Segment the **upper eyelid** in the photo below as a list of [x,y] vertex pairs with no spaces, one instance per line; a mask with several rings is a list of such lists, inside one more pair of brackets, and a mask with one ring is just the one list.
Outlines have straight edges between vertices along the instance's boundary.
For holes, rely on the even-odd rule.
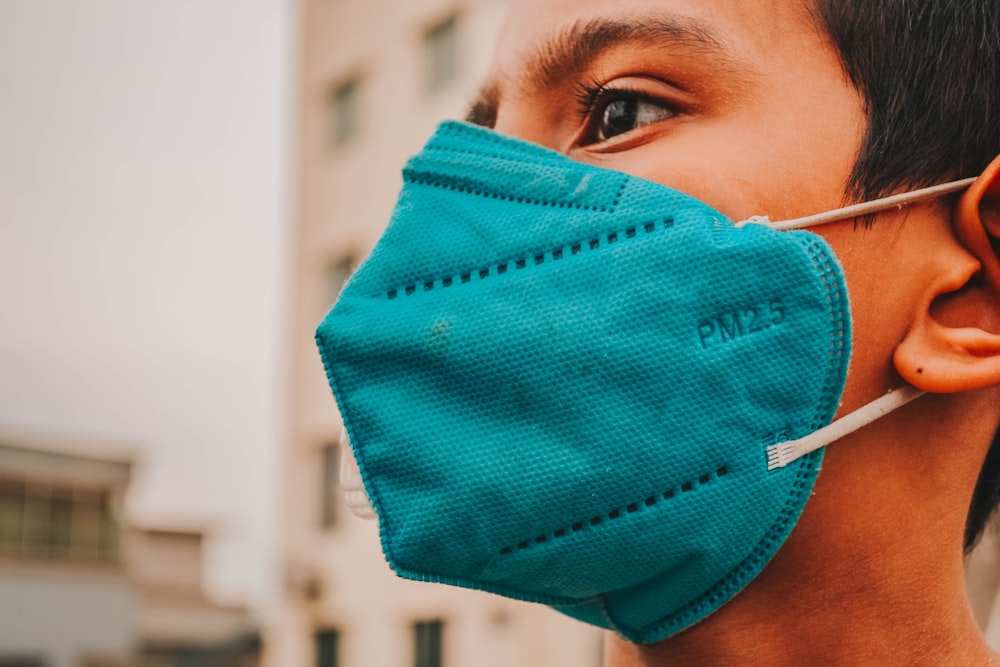
[[630,97],[642,100],[676,110],[680,105],[664,96],[658,95],[642,90],[631,84],[605,84],[596,83],[592,84],[580,84],[581,91],[577,98],[583,113],[592,113],[599,102]]
[[661,96],[637,89],[634,85],[622,84],[615,85],[612,81],[611,85],[601,84],[593,84],[591,91],[593,98],[588,107],[580,109],[580,121],[582,125],[574,142],[582,146],[595,146],[614,140],[619,137],[630,135],[635,131],[641,129],[641,126],[620,135],[603,139],[597,136],[595,112],[614,101],[630,97],[639,99],[649,103],[657,105],[669,111],[671,118],[683,112],[680,103],[664,98],[669,96]]

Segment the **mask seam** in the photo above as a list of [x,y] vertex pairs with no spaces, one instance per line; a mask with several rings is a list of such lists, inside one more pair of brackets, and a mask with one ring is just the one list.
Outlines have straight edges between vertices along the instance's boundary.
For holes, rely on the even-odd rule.
[[441,176],[423,172],[413,167],[408,167],[403,170],[404,180],[414,185],[433,187],[485,198],[523,204],[605,213],[615,213],[630,177],[624,176],[610,205],[598,206],[580,204],[552,199],[527,198],[508,194],[483,187],[476,187],[454,182],[449,176]]
[[[834,384],[843,384],[846,367],[844,337],[849,334],[849,326],[843,315],[846,306],[845,297],[840,288],[840,282],[833,261],[821,246],[810,239],[806,248],[820,274],[829,308],[832,330],[829,348],[831,361],[822,392],[825,398],[817,408],[809,431],[814,431],[826,425],[835,413],[839,396]],[[838,398],[832,398],[836,392]]]
[[504,155],[498,152],[490,152],[454,146],[430,144],[425,150],[430,152],[461,156],[467,156],[492,159],[513,164],[522,164],[527,163],[534,166],[563,168],[568,167],[574,167],[579,168],[585,166],[580,163],[575,162],[557,153],[532,155],[528,156],[518,155],[516,157]]
[[749,555],[733,568],[710,589],[664,619],[647,625],[634,632],[623,631],[624,625],[608,611],[608,618],[621,634],[634,641],[645,642],[668,636],[680,628],[689,626],[730,599],[760,572],[763,566],[775,553],[774,544],[781,537],[780,533],[792,522],[796,513],[793,509],[810,486],[807,479],[815,473],[823,453],[821,449],[800,460],[795,481],[792,486],[793,490],[779,512],[777,519],[754,546]]
[[547,263],[557,262],[608,246],[641,238],[640,234],[649,235],[661,231],[671,229],[674,225],[674,217],[665,217],[629,226],[623,229],[596,235],[587,240],[578,240],[549,251],[534,253],[492,264],[478,269],[461,272],[450,276],[423,281],[417,281],[385,291],[384,295],[389,301],[402,297],[410,297],[422,292],[427,292],[472,283],[475,276],[478,282],[509,273],[512,267],[517,272],[532,266],[540,266]]
[[720,465],[712,472],[704,473],[675,487],[630,504],[590,518],[584,521],[577,521],[569,525],[543,533],[531,539],[522,541],[514,545],[505,546],[498,551],[501,556],[506,556],[570,536],[584,531],[589,526],[595,528],[639,512],[642,507],[652,508],[659,504],[693,492],[717,479],[724,477],[730,472],[726,465]]
[[396,569],[391,554],[390,541],[387,529],[388,520],[382,508],[381,497],[369,483],[370,477],[365,473],[366,463],[357,442],[353,427],[353,421],[347,410],[347,406],[341,400],[342,392],[340,383],[333,373],[333,360],[328,358],[328,345],[324,345],[325,334],[321,333],[323,323],[334,314],[331,310],[324,319],[314,336],[329,384],[340,413],[343,426],[348,435],[348,440],[354,456],[365,492],[378,518],[380,542],[383,547],[384,560],[392,569]]

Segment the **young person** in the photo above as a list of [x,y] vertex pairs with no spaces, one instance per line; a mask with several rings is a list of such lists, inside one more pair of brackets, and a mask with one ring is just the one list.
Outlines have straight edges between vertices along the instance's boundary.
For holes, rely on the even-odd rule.
[[[851,353],[836,420],[904,386],[928,392],[829,445],[803,508],[753,577],[667,632],[610,635],[606,659],[608,667],[667,665],[989,664],[996,659],[975,626],[963,589],[963,549],[974,541],[997,499],[997,465],[988,454],[1000,420],[1000,160],[1000,5],[990,0],[801,0],[627,0],[512,0],[488,80],[469,120],[507,136],[542,146],[583,164],[624,173],[678,190],[738,222],[759,214],[782,221],[972,176],[961,191],[812,227],[837,257],[850,301]],[[499,568],[510,553],[538,551],[590,529],[579,522],[498,551],[476,567]],[[364,413],[340,398],[363,473],[378,477],[376,455],[365,452]],[[427,330],[436,356],[459,337],[459,321],[438,316]],[[707,350],[726,325],[722,320],[691,321],[691,346]],[[772,261],[756,276],[779,293],[797,278]],[[392,522],[391,492],[371,480],[367,487],[384,522]],[[395,524],[383,523],[383,539],[396,569],[411,577],[416,566],[390,553]],[[641,502],[595,516],[594,526],[644,511]],[[518,152],[521,167],[552,160],[511,143],[501,151]],[[573,614],[615,628],[614,610]],[[770,301],[770,323],[783,323],[788,302]],[[620,542],[624,569],[645,558]],[[700,400],[706,406],[738,400],[722,391]],[[413,163],[414,186],[436,184]],[[616,423],[609,415],[607,449],[613,459]],[[463,575],[415,576],[465,585]],[[482,196],[482,184],[447,186]],[[425,283],[436,295],[452,281]],[[734,490],[732,521],[743,521]],[[467,407],[461,396],[447,405],[457,412]],[[658,507],[674,493],[649,498]],[[414,417],[409,428],[419,432],[424,422]],[[561,248],[544,261],[563,260]],[[485,506],[506,502],[488,495]],[[704,418],[692,410],[688,422]]]

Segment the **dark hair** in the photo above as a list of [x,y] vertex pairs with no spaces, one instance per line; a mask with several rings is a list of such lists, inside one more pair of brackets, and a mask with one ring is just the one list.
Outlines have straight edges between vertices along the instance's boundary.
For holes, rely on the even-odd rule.
[[[869,125],[849,183],[848,196],[855,199],[873,198],[901,188],[928,185],[946,180],[978,175],[1000,151],[1000,0],[813,0],[817,19],[838,50],[846,75],[863,96]],[[1000,499],[1000,433],[994,439],[978,479],[966,525],[965,548],[972,548]]]
[[973,548],[981,535],[986,524],[1000,501],[1000,431],[994,437],[978,478],[966,523],[964,541],[964,547],[967,552]]
[[838,49],[845,72],[864,99],[869,126],[852,175],[849,194],[866,198],[884,194],[901,187],[928,185],[947,179],[978,175],[1000,151],[1000,2],[987,0],[813,0],[823,27]]

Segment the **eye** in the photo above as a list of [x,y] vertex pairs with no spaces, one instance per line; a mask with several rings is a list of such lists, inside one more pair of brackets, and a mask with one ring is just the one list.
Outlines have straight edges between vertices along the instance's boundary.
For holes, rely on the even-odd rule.
[[671,118],[677,115],[677,110],[671,105],[643,92],[620,87],[613,88],[598,85],[584,88],[580,97],[581,113],[585,127],[585,143],[600,143],[647,125]]
[[675,115],[673,111],[657,103],[639,96],[632,96],[612,100],[604,106],[595,137],[597,141],[603,141],[655,122],[669,118]]

